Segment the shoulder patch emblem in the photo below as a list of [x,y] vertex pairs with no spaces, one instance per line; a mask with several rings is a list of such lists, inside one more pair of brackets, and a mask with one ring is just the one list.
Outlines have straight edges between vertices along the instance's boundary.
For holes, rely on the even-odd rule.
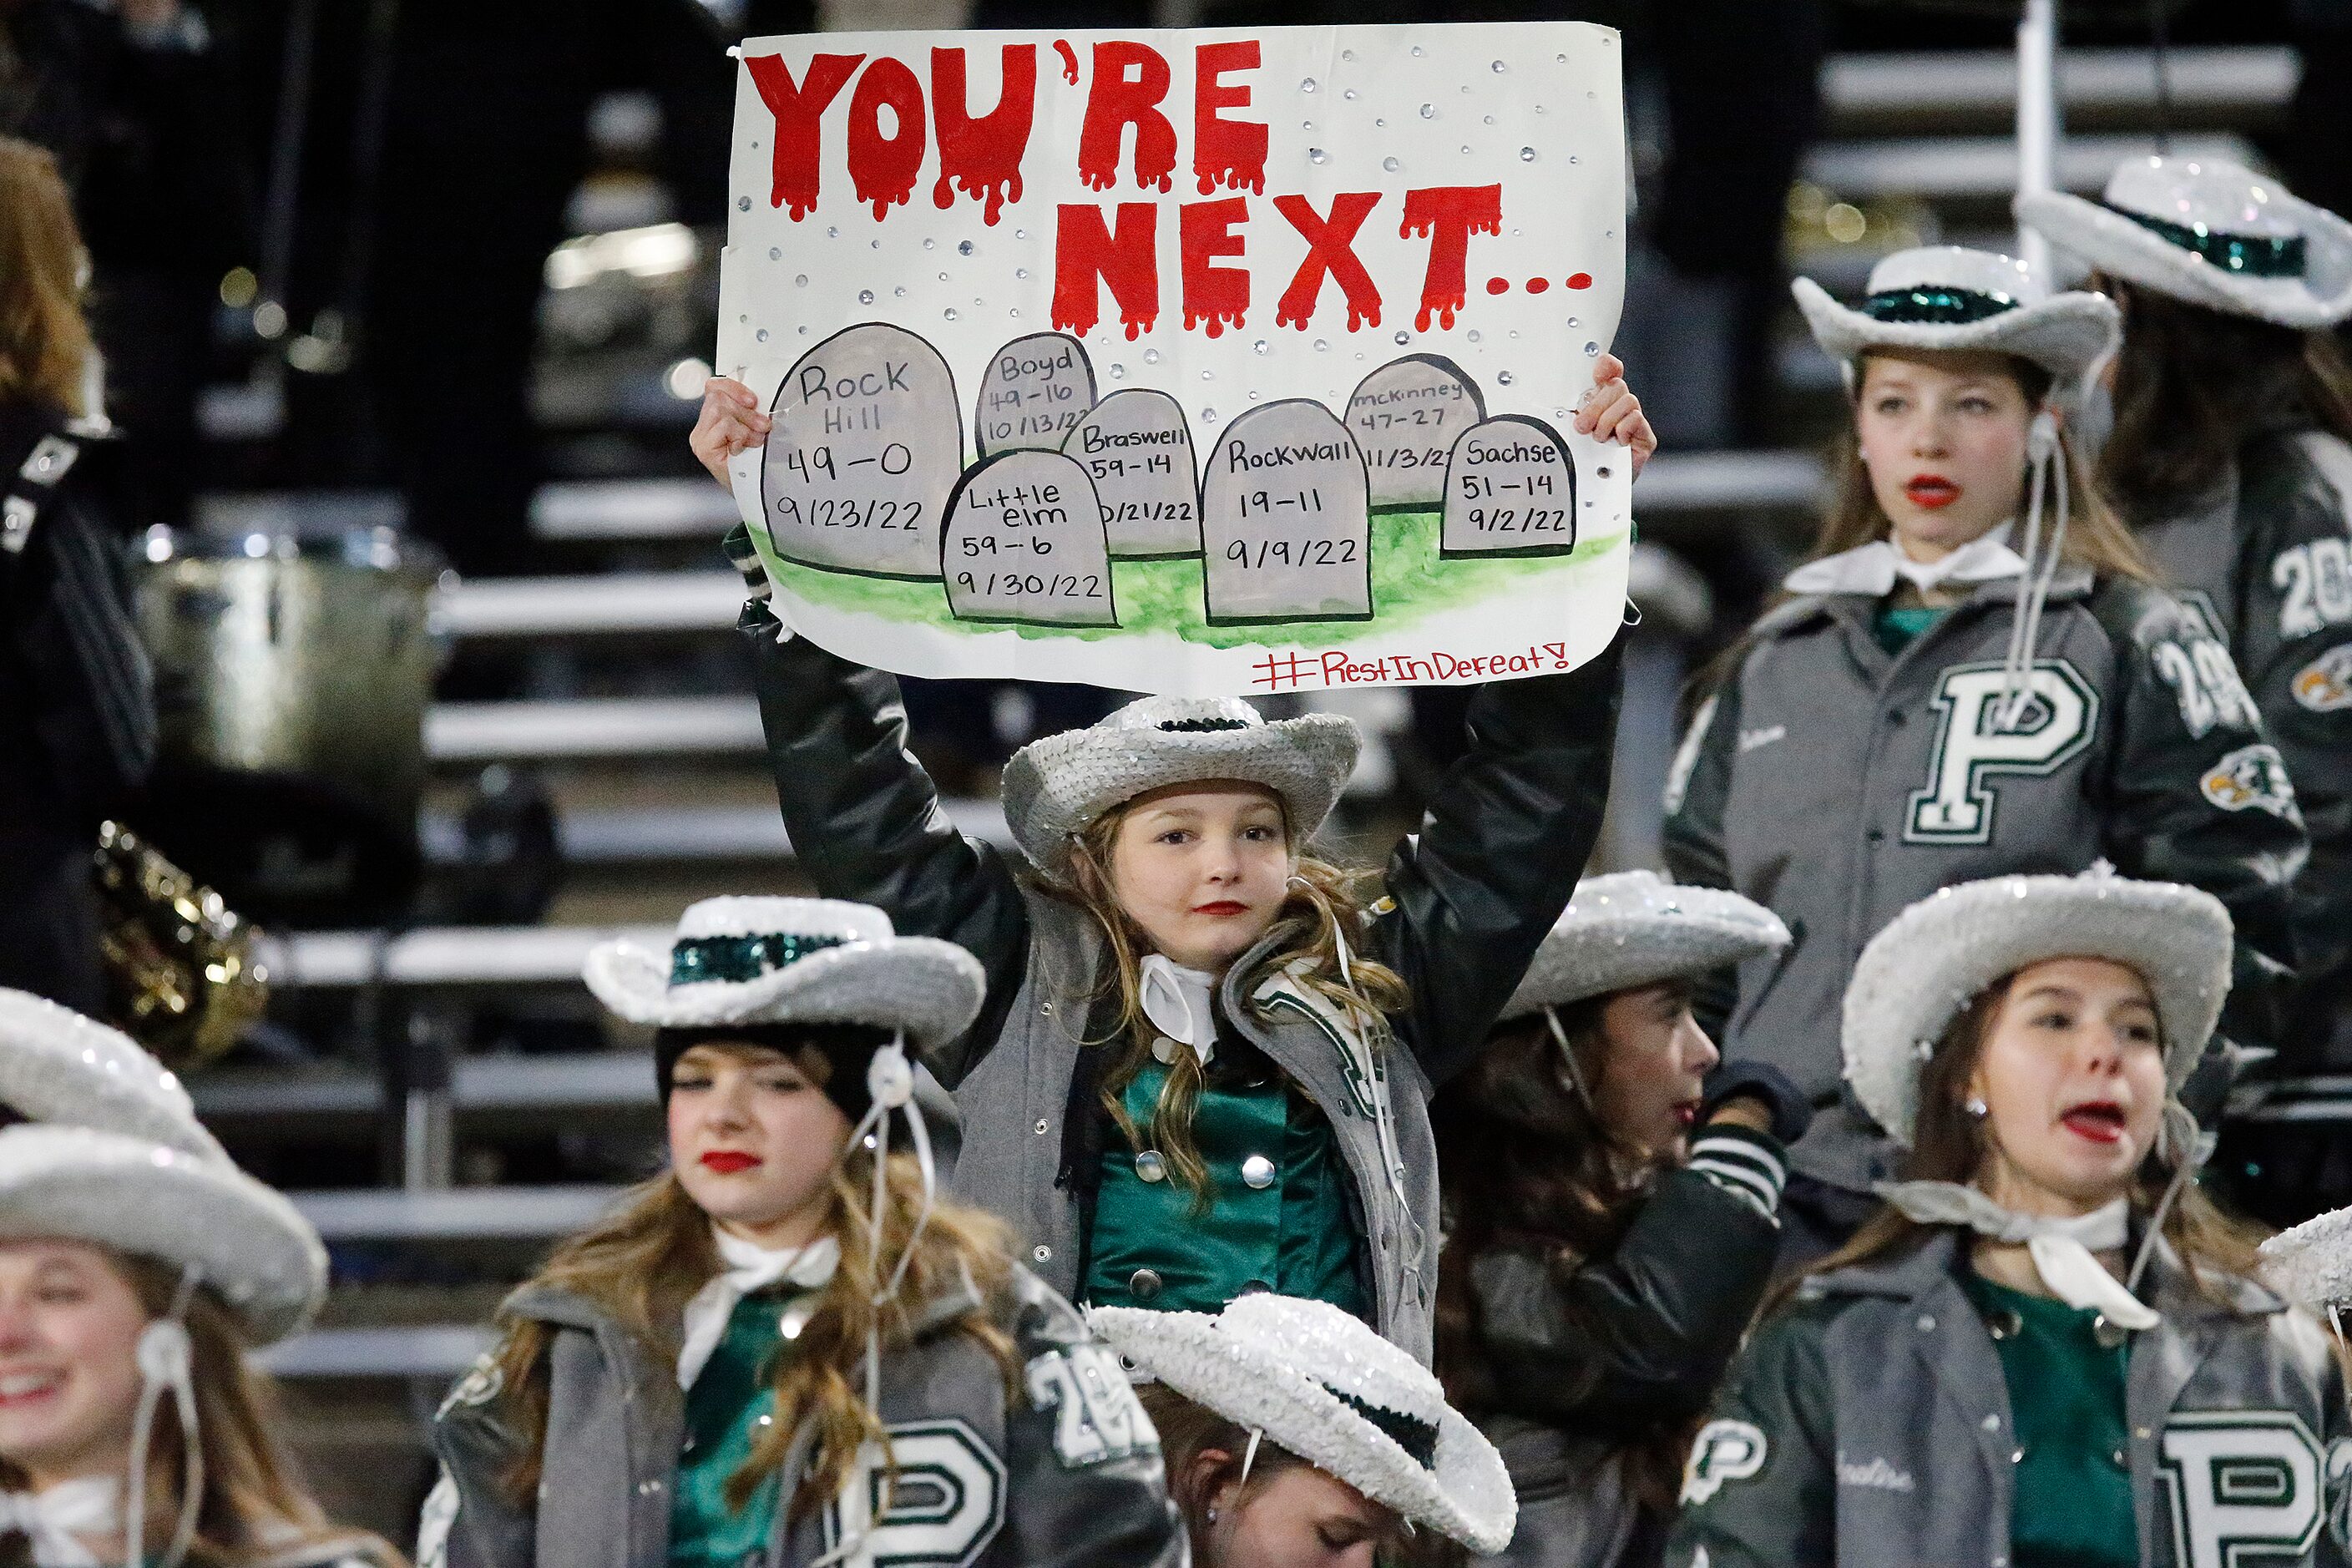
[[1755,1424],[1735,1419],[1718,1419],[1708,1422],[1697,1434],[1685,1470],[1679,1501],[1685,1506],[1706,1503],[1727,1481],[1748,1479],[1761,1471],[1769,1450],[1765,1434]]
[[2149,658],[2156,672],[2173,690],[2184,724],[2192,738],[2200,738],[2217,727],[2252,729],[2259,725],[2259,712],[2225,647],[2200,627],[2179,637],[2156,642],[2149,649]]
[[2261,742],[2228,753],[2200,778],[2200,790],[2209,802],[2226,811],[2236,812],[2256,807],[2284,819],[2294,807],[2294,790],[2281,755],[2273,746]]
[[2296,704],[2312,712],[2334,712],[2352,708],[2352,643],[2344,643],[2328,649],[2294,675],[2290,686]]
[[1078,1469],[1159,1449],[1158,1434],[1114,1354],[1104,1345],[1089,1342],[1044,1352],[1029,1361],[1024,1378],[1034,1409],[1053,1412],[1055,1422],[1054,1443],[1056,1458],[1065,1469]]
[[485,1352],[478,1357],[472,1366],[446,1394],[436,1413],[436,1419],[444,1418],[459,1406],[474,1407],[487,1404],[498,1396],[503,1387],[503,1372],[494,1352]]
[[847,1568],[969,1568],[1002,1528],[1006,1511],[1007,1473],[1001,1458],[960,1418],[949,1418],[890,1426],[887,1459],[879,1444],[868,1443],[825,1521],[829,1560]]

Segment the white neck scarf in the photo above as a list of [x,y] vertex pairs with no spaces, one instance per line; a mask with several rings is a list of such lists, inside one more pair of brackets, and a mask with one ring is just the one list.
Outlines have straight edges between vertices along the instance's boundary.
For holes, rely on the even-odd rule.
[[110,1534],[121,1529],[120,1482],[112,1477],[94,1476],[65,1480],[41,1492],[0,1492],[0,1531],[16,1531],[27,1537],[36,1568],[99,1568],[99,1559],[78,1537],[87,1534]]
[[1784,579],[1784,587],[1798,593],[1859,594],[1876,598],[1891,593],[1899,578],[1924,593],[1947,584],[1977,584],[2021,575],[2027,563],[2009,544],[2013,524],[2007,521],[1932,562],[1915,562],[1890,540],[1883,539],[1799,567]]
[[838,1239],[828,1236],[802,1247],[770,1250],[736,1237],[713,1225],[713,1237],[727,1268],[709,1281],[688,1302],[683,1314],[684,1335],[677,1367],[678,1387],[688,1390],[719,1345],[734,1309],[746,1296],[782,1279],[804,1289],[818,1289],[831,1281],[841,1258]]
[[1213,1058],[1215,1041],[1212,1000],[1218,976],[1203,972],[1179,967],[1160,953],[1145,956],[1140,966],[1141,1007],[1147,1019],[1165,1037],[1192,1049],[1203,1068]]
[[2132,1294],[2093,1254],[2120,1249],[2127,1243],[2127,1202],[2121,1197],[2089,1214],[2070,1219],[2028,1215],[2004,1208],[1977,1188],[1953,1183],[1923,1181],[1879,1184],[1874,1190],[1900,1213],[1920,1224],[1959,1226],[1998,1242],[2024,1245],[2041,1279],[2055,1297],[2076,1310],[2095,1310],[2118,1326],[2137,1332],[2156,1327],[2159,1315]]

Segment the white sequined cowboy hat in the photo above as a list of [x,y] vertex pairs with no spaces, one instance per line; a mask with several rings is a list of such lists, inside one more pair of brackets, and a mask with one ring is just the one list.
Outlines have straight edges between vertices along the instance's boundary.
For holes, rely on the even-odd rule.
[[2034,963],[2070,957],[2105,959],[2135,969],[2147,987],[2158,1019],[2168,1092],[2176,1093],[2201,1058],[2231,984],[2232,926],[2227,910],[2214,896],[2187,885],[2125,879],[2103,864],[2079,875],[2005,876],[1944,888],[1903,910],[1867,944],[1857,961],[1844,998],[1843,1026],[1844,1077],[1864,1107],[1894,1141],[1907,1148],[1913,1141],[1921,1069],[1948,1025],[1988,986]]
[[2134,157],[2115,169],[2098,203],[2058,192],[2020,195],[2015,205],[2019,220],[2096,269],[2189,304],[2303,331],[2332,327],[2352,316],[2352,222],[2296,197],[2275,182],[2233,163],[2208,158]]
[[1517,1499],[1501,1457],[1489,1440],[1448,1404],[1436,1376],[1359,1320],[1329,1303],[1255,1292],[1236,1299],[1216,1315],[1108,1307],[1088,1309],[1088,1322],[1118,1352],[1179,1394],[1273,1443],[1412,1521],[1490,1555],[1508,1544],[1517,1518]]
[[1539,947],[1500,1017],[1507,1020],[1588,998],[1698,973],[1788,946],[1791,935],[1778,915],[1741,895],[1726,889],[1673,884],[1651,870],[1633,870],[1590,878],[1579,883],[1568,905]]
[[651,952],[623,938],[592,948],[583,965],[583,981],[601,1004],[628,1022],[667,1028],[797,1023],[854,1024],[903,1031],[917,1050],[943,1044],[961,1033],[980,1012],[985,980],[980,963],[959,945],[933,938],[896,936],[888,915],[877,908],[844,900],[777,897],[720,897],[698,901],[684,910],[669,951]]
[[2352,1206],[2326,1212],[2266,1239],[2260,1247],[2259,1276],[2263,1282],[2290,1301],[2324,1319],[2352,1307]]
[[256,1345],[270,1342],[302,1328],[323,1300],[327,1280],[327,1256],[315,1229],[284,1196],[226,1163],[117,1132],[53,1124],[24,1123],[0,1130],[0,1239],[77,1239],[192,1271],[233,1310]]
[[1895,252],[1878,262],[1869,276],[1866,297],[1855,308],[1843,305],[1810,279],[1795,279],[1791,290],[1818,343],[1843,367],[1849,391],[1856,384],[1859,358],[1871,349],[1992,352],[2025,359],[2051,373],[2054,395],[2063,401],[2075,397],[2120,342],[2120,314],[2114,302],[2088,290],[2052,294],[2021,261],[1994,253],[1956,247],[1927,247]]
[[1295,840],[1303,843],[1323,824],[1352,773],[1361,738],[1352,720],[1318,712],[1270,722],[1243,699],[1156,696],[1129,704],[1092,726],[1044,737],[1017,751],[1003,771],[1003,801],[1010,831],[1030,860],[1051,876],[1067,872],[1071,840],[1106,811],[1145,792],[1173,784],[1230,779],[1260,784],[1283,798]]
[[216,1141],[198,1121],[190,1097],[177,1078],[127,1035],[61,1005],[20,990],[0,988],[0,1104],[27,1121],[89,1126],[152,1141],[225,1162],[228,1158]]

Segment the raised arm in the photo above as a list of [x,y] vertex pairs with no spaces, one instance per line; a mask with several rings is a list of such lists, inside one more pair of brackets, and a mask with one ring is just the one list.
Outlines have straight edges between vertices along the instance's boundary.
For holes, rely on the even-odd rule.
[[1442,1083],[1474,1058],[1537,948],[1564,908],[1597,837],[1606,801],[1622,677],[1622,638],[1573,673],[1489,684],[1472,701],[1467,721],[1472,749],[1444,775],[1418,838],[1399,845],[1388,870],[1389,903],[1371,927],[1370,942],[1375,954],[1400,973],[1412,989],[1412,1005],[1396,1022],[1398,1036],[1414,1051],[1432,1084]]
[[946,818],[932,781],[908,751],[906,716],[896,678],[836,658],[803,637],[779,641],[779,626],[761,600],[746,606],[743,626],[751,646],[761,715],[780,806],[797,860],[822,895],[873,904],[888,912],[898,932],[936,937],[959,943],[979,958],[987,973],[987,1000],[981,1016],[960,1042],[927,1055],[927,1066],[951,1090],[995,1039],[1026,964],[1028,927],[1024,902],[1013,872],[995,848],[966,837]]

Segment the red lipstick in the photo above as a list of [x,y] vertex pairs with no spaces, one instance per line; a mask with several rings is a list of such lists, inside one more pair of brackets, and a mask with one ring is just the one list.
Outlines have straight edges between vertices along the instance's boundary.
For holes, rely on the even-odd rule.
[[1956,502],[1962,495],[1962,488],[1954,482],[1935,475],[1918,474],[1906,482],[1904,493],[1913,505],[1927,510],[1939,510]]
[[1212,917],[1229,917],[1245,912],[1247,906],[1240,902],[1232,900],[1219,900],[1195,906],[1192,912]]
[[2112,1144],[2120,1141],[2126,1129],[2123,1110],[2112,1101],[2095,1101],[2077,1106],[2064,1112],[2060,1120],[2068,1130],[2089,1142],[2101,1144]]
[[707,1168],[722,1174],[735,1174],[764,1163],[761,1157],[745,1152],[722,1150],[707,1152],[700,1159],[700,1163]]

